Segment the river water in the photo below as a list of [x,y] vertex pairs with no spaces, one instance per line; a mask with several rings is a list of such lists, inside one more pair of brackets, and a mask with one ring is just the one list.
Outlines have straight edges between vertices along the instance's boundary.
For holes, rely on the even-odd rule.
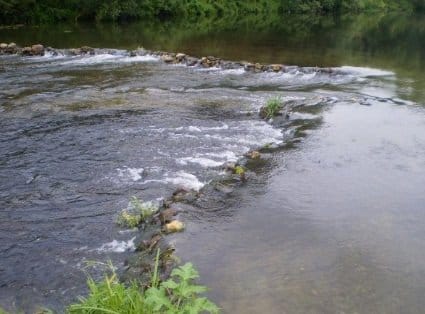
[[[424,308],[425,278],[425,77],[425,28],[421,17],[385,16],[346,18],[307,18],[273,19],[268,23],[250,20],[189,24],[63,25],[55,27],[0,29],[0,41],[14,41],[22,45],[39,42],[58,48],[69,48],[87,45],[99,48],[94,56],[73,57],[63,54],[29,58],[0,56],[0,305],[6,309],[32,312],[39,304],[63,312],[63,307],[85,291],[85,266],[88,262],[112,260],[119,268],[133,253],[137,231],[120,229],[114,223],[120,209],[125,208],[131,196],[154,201],[169,196],[178,186],[200,190],[221,173],[224,162],[239,160],[248,150],[268,145],[275,148],[263,155],[263,162],[249,176],[248,182],[235,190],[220,202],[203,202],[181,216],[188,226],[186,232],[169,237],[182,261],[191,261],[199,268],[203,283],[212,288],[208,295],[228,313],[422,313]],[[286,73],[252,73],[241,70],[204,69],[167,65],[152,56],[128,57],[128,50],[142,45],[146,48],[185,52],[196,56],[215,55],[225,59],[280,63],[302,66]],[[289,104],[287,122],[276,124],[258,118],[259,108],[276,95]],[[332,73],[318,72],[311,68],[316,66],[333,68]]]

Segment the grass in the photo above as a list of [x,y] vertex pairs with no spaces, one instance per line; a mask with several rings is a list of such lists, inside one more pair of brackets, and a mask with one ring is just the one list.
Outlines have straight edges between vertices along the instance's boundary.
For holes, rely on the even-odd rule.
[[264,110],[266,118],[270,119],[271,118],[277,115],[282,108],[282,102],[281,98],[277,97],[275,97],[267,100]]
[[116,314],[157,314],[161,313],[178,314],[219,313],[219,308],[213,303],[205,297],[200,296],[207,290],[204,286],[196,285],[193,281],[199,277],[198,273],[190,262],[173,270],[171,274],[171,278],[164,282],[160,283],[158,278],[159,250],[158,251],[155,264],[155,269],[152,275],[151,286],[145,290],[138,286],[137,282],[133,282],[128,286],[119,282],[115,273],[112,269],[112,275],[107,275],[102,281],[96,282],[91,278],[88,279],[89,294],[87,298],[80,297],[79,302],[69,306],[68,313],[73,314],[101,314],[105,313]]
[[160,209],[157,206],[150,202],[141,202],[137,197],[133,196],[128,205],[126,209],[123,209],[120,213],[117,218],[117,223],[123,227],[134,228],[138,226],[149,218]]

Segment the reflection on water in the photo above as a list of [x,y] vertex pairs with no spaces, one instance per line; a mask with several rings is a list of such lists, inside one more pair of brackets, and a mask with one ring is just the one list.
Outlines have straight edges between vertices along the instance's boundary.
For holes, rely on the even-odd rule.
[[[211,296],[229,313],[357,313],[420,313],[423,306],[424,284],[424,225],[425,131],[423,58],[425,54],[423,18],[398,16],[361,16],[349,18],[311,17],[257,19],[252,17],[235,22],[206,20],[189,28],[187,24],[67,25],[55,27],[0,29],[0,40],[29,44],[37,41],[59,48],[87,45],[115,49],[99,50],[95,56],[74,57],[62,55],[37,58],[0,57],[0,251],[0,304],[8,308],[32,309],[39,303],[59,310],[84,290],[85,281],[82,269],[86,261],[112,259],[119,267],[131,253],[137,232],[123,232],[114,226],[114,217],[133,194],[150,201],[168,195],[178,186],[200,188],[221,172],[220,165],[239,158],[250,149],[267,144],[283,145],[282,150],[264,155],[264,161],[246,185],[223,199],[204,199],[185,214],[188,230],[172,238],[180,255],[199,266],[204,283],[212,287]],[[333,67],[332,73],[297,67],[285,73],[252,73],[236,70],[201,69],[165,65],[152,56],[131,58],[122,48],[134,48],[140,45],[153,49],[182,51],[195,55],[216,55],[225,59]],[[271,124],[258,118],[257,111],[271,96],[279,96],[290,104],[287,119],[281,124]]]

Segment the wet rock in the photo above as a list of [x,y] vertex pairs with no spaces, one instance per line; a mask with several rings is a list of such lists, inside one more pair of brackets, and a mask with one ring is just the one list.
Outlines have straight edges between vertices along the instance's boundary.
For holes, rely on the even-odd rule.
[[135,51],[131,51],[129,55],[131,57],[136,57],[137,56],[137,52]]
[[32,51],[31,47],[24,47],[23,49],[22,47],[21,54],[25,56],[29,56],[32,55]]
[[232,187],[218,182],[214,187],[215,190],[225,194],[229,194],[233,192],[235,190]]
[[173,208],[168,208],[160,212],[159,217],[159,219],[162,225],[163,225],[172,221],[174,216],[177,215],[178,211]]
[[186,57],[186,54],[182,53],[177,53],[176,55],[176,59],[178,62],[182,62]]
[[206,57],[202,57],[200,61],[200,64],[204,67],[208,67],[206,68],[213,67],[214,67],[219,65],[221,60],[220,59],[213,56],[208,56]]
[[244,65],[244,69],[247,71],[254,71],[255,69],[255,65],[251,63],[245,63]]
[[82,46],[79,50],[81,51],[79,52],[83,54],[87,54],[94,55],[95,53],[95,49],[91,47],[87,46]]
[[273,64],[270,66],[272,71],[277,72],[281,71],[283,68],[284,67],[280,64]]
[[8,45],[5,43],[0,43],[0,50],[2,51],[6,50]]
[[154,234],[151,238],[146,240],[142,240],[139,244],[136,249],[138,251],[146,251],[146,250],[150,251],[156,247],[162,238],[161,234],[157,233],[158,234]]
[[43,45],[39,44],[36,44],[31,46],[31,55],[38,56],[43,56],[45,52],[45,49]]
[[189,66],[194,66],[198,64],[199,60],[197,58],[193,57],[186,57],[186,65]]
[[165,226],[165,230],[167,233],[171,233],[180,232],[184,230],[185,226],[181,221],[175,220],[171,222],[166,224]]
[[16,43],[12,43],[14,42],[7,44],[6,52],[10,54],[14,54],[17,53],[18,49]]
[[76,56],[81,54],[81,50],[78,48],[71,48],[73,49],[69,49],[69,54],[73,56]]
[[161,58],[162,61],[166,63],[173,63],[175,62],[175,58],[170,55],[162,55]]
[[189,203],[193,202],[197,199],[198,195],[198,193],[197,192],[192,190],[178,189],[173,193],[172,200],[175,202],[185,202]]
[[260,152],[253,150],[255,151],[251,151],[246,154],[247,157],[251,159],[259,159],[261,156]]
[[235,172],[234,171],[236,167],[236,164],[233,162],[228,162],[224,164],[224,169],[227,171]]

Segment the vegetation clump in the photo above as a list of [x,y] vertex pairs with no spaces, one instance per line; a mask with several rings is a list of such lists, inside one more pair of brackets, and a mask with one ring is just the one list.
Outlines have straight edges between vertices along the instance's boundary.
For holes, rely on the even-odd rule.
[[144,222],[148,219],[159,210],[159,207],[151,202],[141,202],[137,197],[133,196],[128,205],[127,208],[122,210],[118,216],[117,221],[118,224],[123,227],[134,228]]
[[197,285],[192,281],[200,276],[191,263],[186,264],[173,270],[171,274],[171,278],[159,284],[158,275],[158,260],[159,252],[158,250],[157,260],[152,278],[151,288],[143,289],[134,281],[128,286],[118,281],[116,274],[113,271],[111,276],[107,276],[100,282],[96,282],[90,277],[88,281],[89,291],[89,296],[85,298],[81,297],[78,303],[69,306],[68,311],[71,314],[101,314],[105,313],[120,314],[155,314],[163,313],[176,314],[219,313],[219,308],[213,303],[205,297],[199,296],[207,290],[204,286]]
[[261,108],[260,113],[261,118],[269,119],[279,114],[279,113],[282,108],[282,102],[281,98],[277,97],[272,98],[268,99],[265,106]]

